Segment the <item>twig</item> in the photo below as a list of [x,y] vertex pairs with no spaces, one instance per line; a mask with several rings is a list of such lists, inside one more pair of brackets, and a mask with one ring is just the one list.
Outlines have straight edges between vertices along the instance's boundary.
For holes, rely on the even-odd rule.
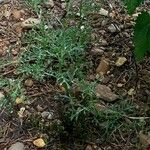
[[150,117],[128,117],[129,119],[138,120],[150,119]]

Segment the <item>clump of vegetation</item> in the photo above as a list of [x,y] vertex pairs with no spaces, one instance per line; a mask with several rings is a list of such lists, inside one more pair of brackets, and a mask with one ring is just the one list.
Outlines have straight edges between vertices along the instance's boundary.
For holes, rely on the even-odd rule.
[[[20,77],[19,79],[9,80],[0,82],[0,88],[6,86],[10,86],[11,92],[9,91],[11,99],[15,100],[18,96],[23,95],[22,84],[24,77],[31,77],[40,82],[44,82],[52,77],[56,85],[63,87],[63,91],[57,94],[53,97],[62,104],[63,108],[61,114],[63,125],[55,127],[58,129],[61,134],[66,134],[67,137],[82,139],[84,139],[99,135],[102,142],[110,138],[112,134],[122,131],[123,132],[127,132],[129,128],[134,135],[136,130],[141,130],[146,123],[138,120],[134,121],[126,121],[131,116],[137,115],[138,113],[137,109],[133,103],[127,100],[121,100],[113,104],[103,105],[101,100],[96,97],[95,92],[95,85],[101,81],[90,82],[86,80],[89,68],[91,67],[90,60],[86,57],[88,52],[88,44],[90,43],[91,33],[91,27],[86,21],[85,17],[92,6],[93,10],[97,11],[97,6],[93,5],[91,0],[87,1],[81,1],[79,12],[78,19],[75,25],[71,26],[67,24],[66,20],[60,20],[61,24],[61,27],[56,29],[46,27],[46,22],[43,21],[38,27],[34,28],[26,33],[23,40],[24,51],[19,57],[19,63],[17,73]],[[136,27],[135,25],[135,36],[134,40],[135,44],[135,55],[137,59],[142,58],[147,50],[149,53],[149,46],[150,37],[149,22],[150,20],[148,12],[145,12],[138,16]],[[41,124],[39,119],[35,120],[31,118],[27,124],[32,127],[37,125],[37,128],[47,133],[48,128],[45,129],[43,123]],[[41,1],[32,0],[30,3],[38,14],[39,12],[39,5]],[[68,2],[68,11],[70,11],[71,5],[71,1]],[[128,7],[130,14],[135,9]],[[74,13],[67,13],[68,17]],[[145,37],[141,40],[141,36]]]
[[85,29],[81,30],[81,29],[77,27],[73,27],[54,30],[50,29],[44,29],[44,26],[43,26],[39,28],[39,31],[34,30],[30,31],[31,32],[26,35],[26,41],[25,45],[27,45],[26,50],[22,55],[20,59],[21,63],[19,70],[22,73],[28,76],[30,76],[29,75],[38,80],[42,80],[46,77],[53,77],[61,84],[65,84],[69,86],[72,81],[76,78],[83,78],[84,74],[84,70],[86,66],[85,59],[85,50],[87,46],[87,44],[89,40],[89,28],[85,26]]

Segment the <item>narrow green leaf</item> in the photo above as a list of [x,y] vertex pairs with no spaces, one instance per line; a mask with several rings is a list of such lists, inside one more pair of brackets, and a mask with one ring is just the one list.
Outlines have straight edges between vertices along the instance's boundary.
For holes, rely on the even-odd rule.
[[134,11],[136,8],[137,7],[145,0],[125,0],[125,3],[127,7],[128,13],[131,15]]
[[135,56],[137,60],[141,60],[147,52],[150,52],[150,14],[147,12],[142,12],[138,17],[136,23],[134,32],[134,36],[135,52]]

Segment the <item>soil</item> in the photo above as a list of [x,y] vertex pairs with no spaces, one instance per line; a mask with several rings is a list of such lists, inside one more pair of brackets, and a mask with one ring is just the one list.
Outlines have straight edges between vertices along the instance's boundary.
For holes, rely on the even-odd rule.
[[[134,21],[133,17],[128,16],[119,0],[103,2],[102,8],[106,9],[111,14],[109,17],[94,13],[89,14],[89,22],[92,27],[92,38],[89,49],[88,57],[93,65],[92,71],[90,71],[86,78],[90,81],[97,80],[96,71],[102,57],[108,60],[109,64],[109,69],[102,80],[103,84],[110,87],[117,95],[120,95],[124,98],[129,99],[136,104],[139,110],[137,116],[141,116],[144,114],[149,117],[150,95],[150,61],[149,56],[145,57],[140,63],[136,63],[133,53],[134,46],[132,42]],[[22,104],[13,105],[13,108],[11,113],[6,109],[0,110],[0,149],[8,149],[11,145],[17,141],[23,142],[27,150],[32,150],[37,149],[33,144],[33,140],[40,137],[47,139],[46,147],[42,150],[50,150],[65,149],[69,150],[78,149],[85,149],[87,145],[92,145],[94,150],[94,146],[97,142],[94,138],[90,141],[80,141],[76,138],[72,138],[67,136],[61,135],[63,121],[61,117],[65,107],[64,103],[57,101],[57,96],[62,90],[55,82],[53,79],[49,80],[44,83],[42,83],[30,78],[33,82],[33,85],[29,86],[24,85],[24,89],[23,90],[25,94],[30,100]],[[20,27],[20,22],[31,17],[37,17],[32,9],[25,4],[23,0],[10,0],[0,3],[0,59],[5,60],[13,60],[13,62],[17,61],[22,50],[22,41],[24,34],[29,31]],[[137,149],[131,143],[133,136],[124,134],[121,141],[117,134],[112,141],[108,141],[100,146],[96,146],[95,149],[122,149]],[[61,2],[58,0],[54,2],[54,7],[46,9],[44,5],[41,6],[47,11],[53,12],[54,18],[51,18],[50,25],[54,28],[58,28],[59,24],[56,19],[58,17],[62,19],[66,14],[66,10],[62,7]],[[18,65],[7,65],[0,68],[0,72],[1,76],[14,77],[18,75],[14,73]],[[128,60],[118,68],[115,64],[119,57],[124,57]],[[40,114],[44,111],[53,113],[52,119],[44,118]],[[21,107],[25,107],[25,111],[21,119],[17,114]],[[108,29],[112,24],[116,26],[116,31],[112,32]],[[142,9],[150,10],[150,5],[146,4],[142,6]],[[17,10],[19,10],[19,17],[12,12]],[[134,89],[134,94],[128,94],[131,89]],[[0,89],[0,91],[8,93],[7,89]],[[96,53],[96,49],[100,50],[100,53]],[[79,143],[83,143],[81,148]],[[48,19],[49,15],[44,17]],[[78,7],[78,2],[75,6]],[[26,78],[22,81],[25,82]],[[7,49],[13,49],[10,51]]]

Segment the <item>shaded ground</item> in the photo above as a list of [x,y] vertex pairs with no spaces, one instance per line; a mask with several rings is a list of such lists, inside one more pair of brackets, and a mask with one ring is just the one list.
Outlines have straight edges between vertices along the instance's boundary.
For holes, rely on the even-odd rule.
[[[149,107],[150,105],[150,61],[149,57],[145,58],[141,63],[136,64],[133,54],[133,46],[132,41],[134,18],[127,15],[119,1],[112,1],[101,4],[101,7],[109,11],[109,16],[104,16],[96,12],[88,12],[85,19],[92,28],[91,40],[87,49],[86,59],[88,60],[90,65],[87,68],[86,82],[90,83],[94,81],[110,87],[114,93],[120,96],[120,100],[116,102],[110,103],[102,100],[97,103],[98,109],[105,109],[118,105],[123,107],[127,106],[118,104],[122,102],[133,102],[136,108],[131,116],[126,116],[120,120],[120,125],[108,135],[108,140],[100,136],[103,128],[108,123],[102,122],[99,127],[92,127],[94,126],[91,122],[86,124],[81,123],[77,124],[70,122],[64,114],[69,107],[64,96],[65,91],[64,87],[58,84],[54,78],[47,78],[44,82],[33,79],[32,76],[23,76],[17,73],[17,69],[19,65],[17,62],[26,45],[24,41],[24,34],[30,32],[30,29],[24,28],[20,25],[23,21],[31,17],[37,18],[41,15],[38,7],[32,7],[24,4],[24,1],[9,1],[0,4],[0,55],[1,59],[0,74],[2,78],[0,85],[0,92],[7,97],[8,100],[5,106],[9,106],[12,103],[13,108],[8,110],[4,108],[0,110],[0,148],[5,149],[9,148],[11,144],[20,141],[24,143],[26,149],[37,149],[37,147],[33,145],[33,141],[37,138],[42,137],[46,142],[46,148],[42,149],[68,149],[66,150],[73,149],[77,150],[82,149],[100,149],[109,150],[113,149],[117,150],[124,149],[140,149],[139,136],[139,131],[144,131],[147,135],[149,132],[149,121],[150,111]],[[63,2],[55,1],[53,6],[42,3],[39,5],[42,9],[42,15],[47,24],[46,25],[47,28],[57,29],[61,27],[61,21],[65,24],[66,21],[70,26],[74,26],[78,20],[78,15],[73,18],[67,17],[67,10]],[[101,77],[97,68],[102,60],[102,57],[109,65],[103,69],[104,76]],[[119,67],[116,66],[116,62],[119,57],[124,57],[128,60],[124,64]],[[21,81],[23,86],[19,92],[14,88],[14,84],[19,87]],[[79,97],[80,101],[80,92],[76,88],[72,88],[75,92],[75,96]],[[25,96],[26,101],[23,103],[16,103],[16,98],[24,99]],[[3,78],[7,79],[12,84],[9,87],[3,82]],[[75,2],[73,11],[78,10],[79,4],[77,0]],[[21,108],[25,108],[21,116],[17,115]],[[150,9],[148,4],[144,4],[142,9]],[[84,139],[83,132],[87,132],[88,138]],[[127,129],[123,126],[124,123],[124,120],[128,125]],[[89,114],[89,120],[92,120],[93,114]],[[114,32],[110,28],[111,25],[115,26]],[[43,116],[43,112],[47,112],[48,115]],[[102,128],[100,133],[98,128]],[[16,95],[10,94],[12,93],[17,93]],[[21,94],[23,97],[19,98]],[[119,110],[121,108],[115,108]],[[83,130],[77,130],[81,128]]]

